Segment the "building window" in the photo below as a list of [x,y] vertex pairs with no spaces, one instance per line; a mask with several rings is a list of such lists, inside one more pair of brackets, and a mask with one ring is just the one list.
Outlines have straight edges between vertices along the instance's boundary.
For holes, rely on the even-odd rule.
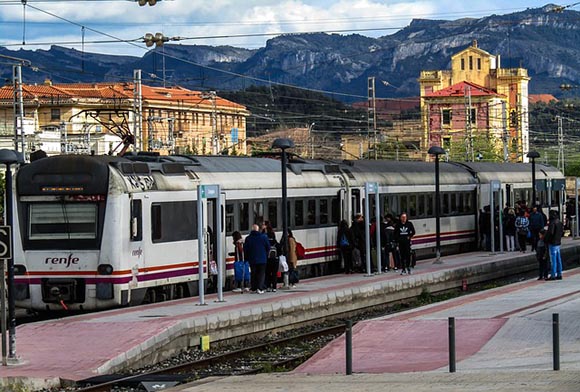
[[477,69],[480,70],[481,70],[481,58],[477,58]]
[[472,70],[473,70],[473,56],[469,56],[469,69]]
[[449,137],[444,137],[443,140],[443,146],[442,146],[444,150],[449,151],[451,147],[451,138]]
[[465,70],[465,59],[463,58],[461,58],[461,70]]
[[60,121],[61,117],[61,114],[60,109],[51,109],[51,120],[55,121]]
[[451,125],[451,119],[452,113],[451,109],[443,109],[442,112],[442,124],[445,125]]
[[476,124],[477,117],[476,108],[470,108],[470,116],[469,120],[470,124]]

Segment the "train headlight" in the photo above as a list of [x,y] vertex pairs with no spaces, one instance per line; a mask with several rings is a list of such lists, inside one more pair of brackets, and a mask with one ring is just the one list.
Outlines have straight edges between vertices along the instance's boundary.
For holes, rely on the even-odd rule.
[[27,270],[25,266],[23,265],[15,264],[14,267],[14,274],[17,275],[25,275]]
[[102,264],[100,265],[99,265],[97,270],[99,275],[112,275],[113,271],[114,270],[112,266],[108,264]]

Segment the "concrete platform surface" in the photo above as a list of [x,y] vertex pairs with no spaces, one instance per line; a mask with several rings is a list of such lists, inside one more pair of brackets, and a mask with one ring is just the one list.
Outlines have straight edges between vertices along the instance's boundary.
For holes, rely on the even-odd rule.
[[[402,276],[393,272],[368,277],[362,274],[338,275],[302,280],[296,289],[260,295],[225,292],[225,302],[216,302],[216,295],[206,295],[207,306],[198,306],[198,297],[143,306],[108,311],[19,326],[16,335],[16,352],[22,361],[20,365],[0,368],[0,388],[16,381],[29,386],[55,386],[60,379],[77,380],[114,372],[129,366],[142,366],[174,354],[184,348],[199,345],[199,336],[209,334],[212,341],[225,339],[326,317],[357,309],[416,296],[423,290],[437,291],[460,286],[463,279],[470,284],[502,275],[506,271],[513,273],[529,270],[535,259],[531,254],[509,253],[491,255],[487,253],[478,252],[444,257],[445,264],[433,264],[432,260],[420,261],[413,275]],[[452,304],[438,304],[425,310],[410,312],[379,324],[392,332],[385,331],[386,343],[396,341],[400,351],[405,348],[404,339],[417,339],[425,333],[422,344],[431,352],[431,358],[417,368],[411,369],[401,365],[393,366],[392,371],[425,370],[444,366],[441,352],[445,336],[438,337],[445,329],[443,319],[449,315],[487,320],[460,321],[464,332],[479,328],[483,332],[462,348],[461,366],[472,358],[475,351],[484,352],[491,336],[500,336],[508,325],[516,331],[519,327],[508,322],[497,332],[503,322],[498,315],[507,314],[524,306],[532,306],[536,301],[521,290],[505,288],[507,294],[500,298],[486,293],[480,294],[479,310],[474,309],[473,300],[464,307]],[[580,289],[580,281],[572,282],[569,270],[562,282],[532,282],[526,283],[538,298],[563,295],[561,302],[571,301],[570,292]],[[580,242],[567,239],[563,246],[567,258],[577,265]],[[418,359],[422,357],[421,350],[409,349],[408,354]],[[385,365],[398,360],[390,354],[385,353]],[[329,365],[330,372],[340,371],[335,364]],[[485,301],[486,297],[497,298],[495,303]],[[561,288],[559,294],[546,289]],[[361,358],[373,356],[357,352]],[[506,336],[506,341],[497,344],[508,344],[510,336]],[[408,327],[395,322],[408,322]],[[403,359],[400,364],[411,363]],[[445,306],[457,313],[450,313]]]
[[[293,372],[240,377],[217,378],[168,389],[167,392],[206,392],[218,390],[224,392],[299,392],[323,390],[338,392],[364,391],[419,392],[468,391],[472,392],[559,391],[580,391],[580,269],[566,271],[563,281],[541,281],[531,280],[443,302],[374,320],[358,323],[353,330],[353,375],[345,376],[345,345],[344,336],[337,338]],[[448,360],[448,317],[455,317],[457,354],[456,373],[449,373]],[[552,313],[558,313],[560,318],[560,371],[553,371],[552,352]]]
[[166,389],[166,392],[306,392],[320,391],[345,392],[450,392],[466,391],[471,392],[543,392],[551,391],[566,392],[576,392],[580,390],[580,378],[578,372],[572,371],[494,372],[435,373],[431,372],[421,373],[378,374],[329,375],[265,374],[254,376],[237,377],[209,380],[195,384]]

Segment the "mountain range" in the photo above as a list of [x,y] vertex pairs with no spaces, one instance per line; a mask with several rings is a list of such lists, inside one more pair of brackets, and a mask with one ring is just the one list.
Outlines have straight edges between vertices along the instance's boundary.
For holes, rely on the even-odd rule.
[[[449,69],[452,55],[477,41],[480,48],[492,54],[501,54],[503,68],[525,67],[531,77],[529,93],[550,93],[556,96],[564,94],[559,87],[562,83],[578,84],[580,80],[580,12],[569,10],[555,13],[553,4],[542,7],[504,15],[492,15],[481,18],[469,18],[450,21],[417,19],[396,33],[378,38],[372,38],[356,34],[346,35],[319,33],[282,35],[268,40],[265,47],[255,50],[225,46],[169,44],[148,51],[143,57],[119,56],[91,53],[55,46],[47,50],[26,50],[12,51],[0,47],[0,54],[29,59],[34,67],[22,70],[24,83],[41,83],[48,79],[56,83],[132,80],[133,69],[142,69],[144,83],[151,84],[167,83],[180,85],[191,89],[234,90],[256,85],[266,85],[272,82],[331,92],[333,98],[345,101],[359,101],[367,96],[367,77],[376,77],[376,96],[381,97],[401,97],[418,95],[418,78],[421,70]],[[0,68],[0,76],[10,83],[12,76],[11,66],[2,64]]]

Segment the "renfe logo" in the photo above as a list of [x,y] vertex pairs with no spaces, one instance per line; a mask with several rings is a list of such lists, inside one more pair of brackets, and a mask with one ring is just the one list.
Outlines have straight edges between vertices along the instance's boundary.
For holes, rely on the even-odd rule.
[[77,257],[73,257],[72,253],[65,257],[47,257],[45,260],[45,264],[55,264],[66,265],[66,269],[67,268],[72,264],[76,264],[75,265],[79,263],[79,258]]

